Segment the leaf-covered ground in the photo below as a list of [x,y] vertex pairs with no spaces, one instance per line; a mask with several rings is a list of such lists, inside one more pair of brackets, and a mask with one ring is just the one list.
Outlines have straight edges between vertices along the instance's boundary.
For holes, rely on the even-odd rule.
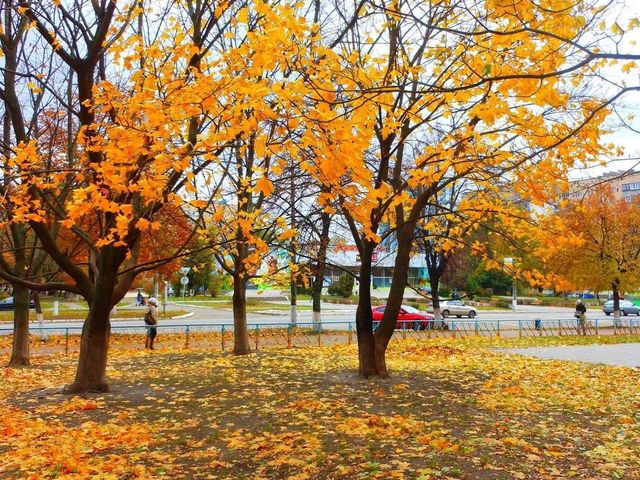
[[354,346],[341,346],[272,350],[241,357],[210,352],[154,352],[113,350],[108,374],[113,388],[110,394],[69,397],[58,392],[73,377],[76,357],[55,355],[34,358],[35,367],[24,369],[0,368],[0,470],[2,478],[74,478],[357,479],[361,478],[576,479],[640,479],[640,372],[635,369],[507,356],[484,348],[496,342],[441,340],[393,341],[388,362],[394,376],[388,380],[363,380],[355,374],[357,354]]

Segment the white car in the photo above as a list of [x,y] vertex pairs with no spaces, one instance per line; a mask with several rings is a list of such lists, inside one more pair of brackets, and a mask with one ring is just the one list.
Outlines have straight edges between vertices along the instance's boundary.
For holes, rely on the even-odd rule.
[[462,300],[451,300],[440,302],[440,309],[442,317],[445,318],[452,316],[455,316],[459,318],[463,316],[467,316],[470,318],[474,318],[477,314],[477,310],[470,306],[465,305]]

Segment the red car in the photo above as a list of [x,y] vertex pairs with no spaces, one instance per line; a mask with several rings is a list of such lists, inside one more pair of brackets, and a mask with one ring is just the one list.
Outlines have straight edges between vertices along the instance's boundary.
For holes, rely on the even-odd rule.
[[[431,328],[435,317],[431,314],[424,312],[422,312],[415,308],[407,305],[402,305],[397,317],[396,329],[412,329],[417,330]],[[383,317],[386,306],[372,307],[373,323],[374,332],[377,329]]]

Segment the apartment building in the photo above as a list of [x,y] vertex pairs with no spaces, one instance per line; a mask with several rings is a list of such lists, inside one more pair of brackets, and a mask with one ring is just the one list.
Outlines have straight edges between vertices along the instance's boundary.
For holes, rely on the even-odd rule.
[[585,197],[595,185],[608,184],[611,188],[616,199],[622,199],[629,201],[640,195],[640,171],[623,171],[607,172],[597,177],[580,179],[570,182],[570,191],[562,197],[575,200],[579,200]]

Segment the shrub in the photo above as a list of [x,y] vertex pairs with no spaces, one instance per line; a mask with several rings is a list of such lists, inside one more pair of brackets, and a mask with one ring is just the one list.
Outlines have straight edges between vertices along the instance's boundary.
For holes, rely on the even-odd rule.
[[339,277],[338,283],[329,286],[328,291],[329,295],[340,296],[345,298],[349,298],[352,294],[355,281],[353,276],[344,274]]

